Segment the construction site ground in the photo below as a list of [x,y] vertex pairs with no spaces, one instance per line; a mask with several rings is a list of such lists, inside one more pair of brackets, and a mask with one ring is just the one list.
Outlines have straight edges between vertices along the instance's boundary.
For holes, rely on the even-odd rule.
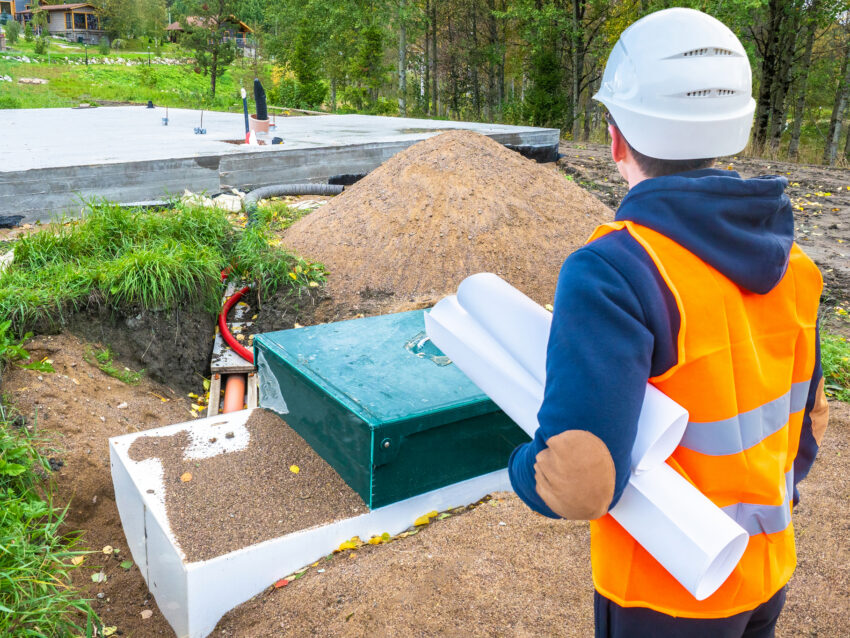
[[[550,520],[529,511],[513,494],[501,494],[463,513],[436,520],[408,537],[339,553],[312,566],[284,587],[269,589],[226,615],[215,630],[215,636],[315,635],[320,636],[592,636],[592,591],[588,524]],[[3,392],[35,426],[50,435],[55,446],[57,502],[69,502],[68,528],[83,531],[82,543],[93,551],[74,574],[74,584],[89,596],[105,624],[123,636],[173,636],[136,567],[121,567],[129,557],[112,490],[107,443],[110,436],[190,420],[192,400],[185,393],[144,379],[136,386],[126,385],[85,361],[87,342],[69,333],[37,337],[27,346],[35,359],[51,358],[56,372],[50,374],[10,367],[3,378]],[[850,619],[850,405],[832,402],[830,423],[816,464],[801,488],[802,501],[795,511],[798,562],[777,636],[841,636]],[[724,163],[746,176],[763,173],[787,174],[802,247],[816,260],[826,278],[822,323],[834,332],[850,336],[850,325],[836,311],[850,300],[850,172],[843,170],[739,158]],[[626,192],[603,146],[563,144],[561,168],[613,209]],[[95,584],[90,577],[102,570],[107,581]]]

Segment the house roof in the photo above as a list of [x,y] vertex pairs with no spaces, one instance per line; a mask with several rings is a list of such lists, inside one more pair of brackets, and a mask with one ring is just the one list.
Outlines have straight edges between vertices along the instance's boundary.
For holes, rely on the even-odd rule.
[[[204,26],[204,19],[196,16],[187,16],[186,21],[189,26]],[[183,27],[179,21],[175,21],[167,26],[164,30],[168,31],[183,31]],[[230,21],[241,26],[246,32],[253,33],[253,30],[248,25],[232,16],[230,16]]]
[[96,10],[96,7],[89,3],[76,3],[74,4],[67,4],[45,5],[40,6],[39,9],[49,11],[60,10],[67,11],[65,10],[76,9],[86,7],[90,7]]
[[20,14],[30,14],[37,9],[50,12],[53,11],[66,11],[88,7],[97,10],[97,7],[89,3],[77,3],[73,4],[42,5],[36,8],[32,8],[27,10],[17,12]]

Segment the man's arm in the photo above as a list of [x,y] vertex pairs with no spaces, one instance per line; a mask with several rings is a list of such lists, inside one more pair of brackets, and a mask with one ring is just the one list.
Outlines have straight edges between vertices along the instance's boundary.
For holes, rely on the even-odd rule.
[[819,325],[815,335],[816,343],[816,359],[804,414],[797,455],[794,460],[794,487],[793,502],[795,507],[799,501],[799,493],[796,485],[807,476],[813,464],[819,448],[820,443],[827,426],[829,409],[824,389],[824,380],[821,359],[819,329]]
[[538,415],[540,426],[531,442],[515,449],[508,466],[514,490],[531,508],[547,516],[589,520],[601,516],[617,502],[629,479],[631,451],[648,378],[673,366],[679,315],[675,303],[648,256],[626,233],[613,233],[572,254],[563,265],[556,290],[554,313],[547,353],[547,374],[544,401]]

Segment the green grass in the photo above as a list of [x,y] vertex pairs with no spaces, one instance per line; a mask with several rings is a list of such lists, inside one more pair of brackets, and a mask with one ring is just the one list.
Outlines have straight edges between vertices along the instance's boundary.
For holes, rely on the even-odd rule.
[[85,351],[84,357],[87,362],[96,367],[108,375],[128,385],[137,385],[140,381],[144,370],[137,372],[125,367],[121,368],[117,367],[113,360],[114,354],[109,347],[98,349],[88,346]]
[[66,510],[55,506],[49,476],[50,466],[42,451],[46,443],[34,427],[16,425],[8,408],[0,404],[0,636],[63,636],[85,634],[85,626],[100,625],[90,605],[70,585],[71,559],[84,553],[75,550],[79,534],[69,534],[62,530]]
[[850,403],[850,343],[844,336],[823,332],[821,336],[821,358],[825,381],[825,390],[827,395],[837,400]]
[[325,272],[322,266],[308,262],[276,246],[267,228],[268,220],[245,230],[233,229],[226,213],[218,209],[179,204],[168,210],[156,211],[123,208],[107,202],[93,203],[82,219],[53,225],[17,240],[14,246],[14,261],[0,276],[0,321],[11,321],[11,333],[22,336],[27,330],[61,326],[68,315],[92,303],[104,304],[111,309],[127,312],[142,309],[165,311],[177,308],[194,309],[203,308],[212,313],[218,312],[223,289],[219,272],[231,265],[243,279],[256,285],[263,294],[271,294],[282,286],[317,286],[324,282]]
[[[201,105],[212,110],[239,112],[243,108],[238,90],[243,86],[250,88],[255,74],[248,63],[241,67],[239,62],[233,63],[217,81],[216,98],[209,99],[210,78],[194,71],[192,65],[167,66],[163,65],[141,65],[129,67],[122,65],[70,65],[54,60],[48,64],[47,57],[28,54],[30,58],[37,59],[37,63],[23,63],[0,58],[0,75],[10,75],[15,82],[3,84],[0,93],[0,108],[46,108],[75,106],[82,102],[92,103],[97,101],[143,103],[152,100],[154,104],[176,108],[197,108]],[[36,77],[49,80],[46,85],[23,85],[16,82],[21,77]],[[111,51],[107,58],[132,57],[121,51]],[[270,81],[265,65],[260,72],[260,77],[267,85]],[[73,58],[79,54],[67,54]]]

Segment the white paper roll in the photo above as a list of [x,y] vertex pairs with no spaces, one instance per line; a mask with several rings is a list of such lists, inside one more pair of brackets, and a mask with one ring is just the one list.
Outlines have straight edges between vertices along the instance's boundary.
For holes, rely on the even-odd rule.
[[537,413],[543,400],[543,386],[534,379],[458,305],[454,297],[449,297],[438,303],[431,312],[425,314],[426,331],[432,342],[517,424],[532,438],[538,426]]
[[647,384],[645,396],[638,422],[636,437],[632,450],[632,472],[639,474],[663,463],[673,452],[683,437],[688,421],[688,411],[651,385]]
[[662,463],[638,475],[633,474],[619,501],[610,513],[634,538],[698,600],[703,600],[715,592],[729,576],[745,551],[749,538],[745,530],[667,464]]
[[459,304],[509,352],[541,385],[545,385],[546,355],[552,315],[531,299],[493,273],[479,273],[466,278],[458,288],[457,297]]

